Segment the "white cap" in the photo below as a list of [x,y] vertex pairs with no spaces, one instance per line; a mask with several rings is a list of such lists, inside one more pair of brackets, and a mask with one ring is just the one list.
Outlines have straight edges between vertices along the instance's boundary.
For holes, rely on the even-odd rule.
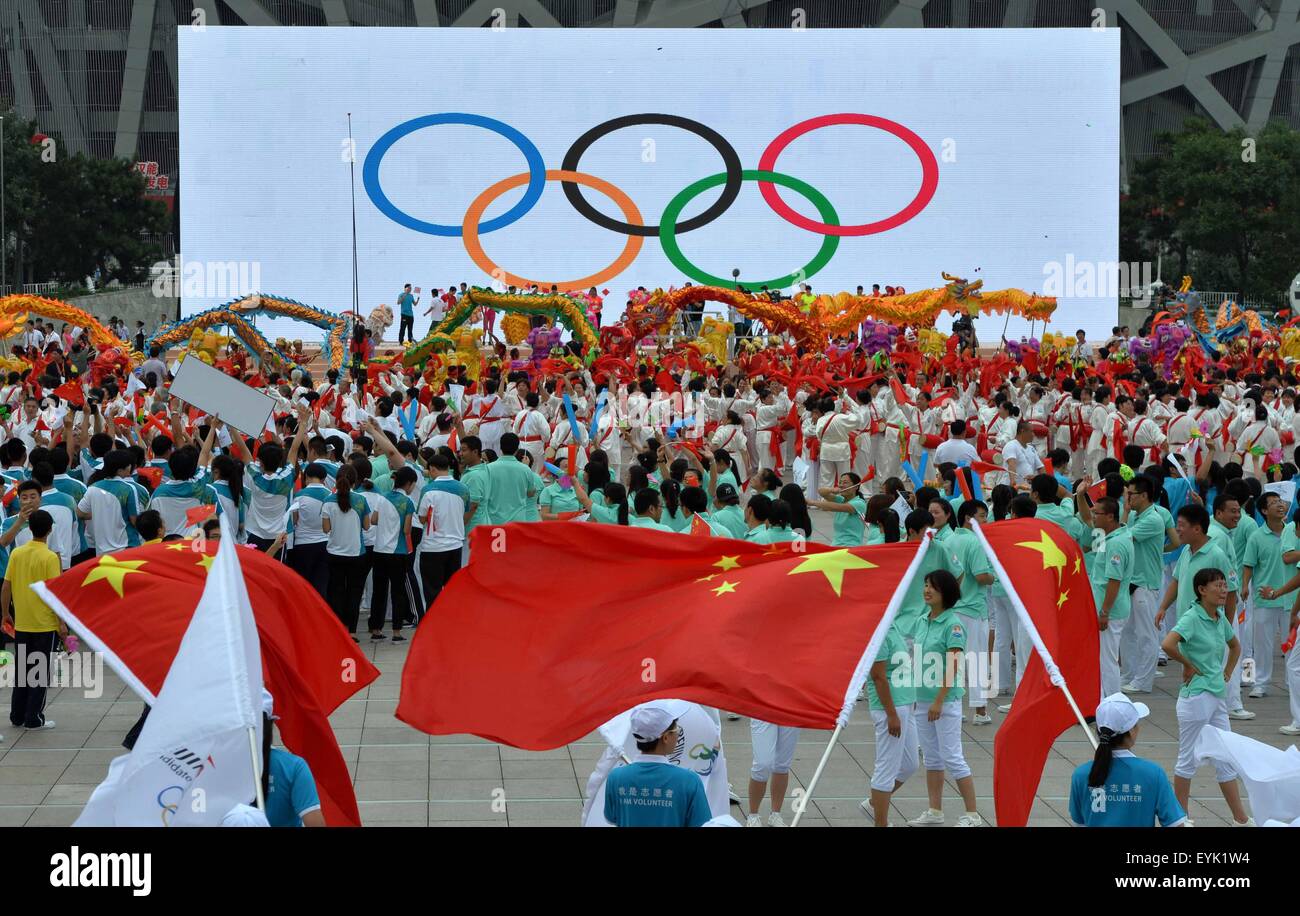
[[1128,732],[1143,718],[1149,716],[1149,708],[1143,703],[1135,702],[1123,693],[1116,693],[1104,698],[1096,709],[1095,719],[1098,728],[1107,728],[1114,734],[1122,734]]
[[238,804],[225,815],[221,823],[221,827],[269,827],[269,823],[264,813],[256,808],[243,804]]
[[674,721],[680,718],[689,708],[689,703],[679,700],[655,700],[635,707],[631,712],[630,719],[632,735],[637,742],[656,741],[664,734]]
[[276,720],[280,717],[274,715],[273,696],[266,688],[262,688],[262,711],[265,716],[272,720]]

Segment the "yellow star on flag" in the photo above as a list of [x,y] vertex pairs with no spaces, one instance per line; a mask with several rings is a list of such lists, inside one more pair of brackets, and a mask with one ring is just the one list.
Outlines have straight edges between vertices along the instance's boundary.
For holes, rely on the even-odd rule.
[[215,559],[215,555],[202,554],[196,564],[204,567],[205,571],[210,569]]
[[719,597],[724,594],[734,592],[738,583],[724,581],[720,586],[711,590],[715,595]]
[[1074,574],[1077,575],[1081,572],[1081,559],[1076,557],[1073,570]]
[[1015,546],[1021,546],[1039,552],[1043,558],[1043,569],[1055,569],[1058,577],[1058,585],[1061,580],[1066,566],[1067,557],[1052,538],[1044,530],[1040,532],[1040,540],[1036,542],[1017,542]]
[[722,556],[719,561],[711,565],[719,568],[723,571],[727,571],[736,568],[740,566],[738,554],[737,556]]
[[1057,604],[1058,609],[1062,607],[1064,603],[1068,600],[1069,594],[1069,590],[1067,589],[1061,593],[1058,597]]
[[697,582],[706,582],[711,581],[716,578],[718,574],[713,574],[706,576],[702,577],[695,580]]
[[764,551],[763,556],[772,556],[779,555],[785,552],[787,548],[787,545],[780,543],[773,543]]
[[182,551],[191,549],[189,541],[178,541],[171,544],[167,545],[165,549],[176,551]]
[[871,563],[853,554],[847,548],[813,555],[803,560],[800,564],[790,571],[789,575],[812,572],[818,572],[824,575],[837,596],[841,596],[843,579],[846,571],[877,568],[876,564]]
[[139,567],[148,562],[143,560],[123,561],[118,560],[109,553],[100,557],[98,563],[87,575],[82,584],[82,588],[100,580],[108,581],[120,598],[124,597],[123,582],[125,575],[140,572]]

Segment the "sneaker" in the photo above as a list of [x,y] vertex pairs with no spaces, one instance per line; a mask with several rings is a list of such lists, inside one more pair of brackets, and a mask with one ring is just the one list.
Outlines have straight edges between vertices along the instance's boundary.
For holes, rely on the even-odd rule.
[[1239,708],[1228,712],[1229,719],[1248,720],[1256,718],[1256,713],[1247,710],[1243,708]]
[[1300,724],[1294,723],[1280,726],[1278,730],[1282,734],[1294,736],[1300,735]]
[[1013,704],[1009,703],[1004,705],[998,705],[997,708],[1000,712],[1005,713],[1010,713]]
[[403,642],[407,641],[407,637],[403,636],[400,632],[393,635],[392,642],[395,643]]
[[728,792],[730,803],[739,806],[741,805],[741,800],[729,782],[728,787]]
[[1153,676],[1158,679],[1166,676],[1165,672],[1158,669]]
[[1138,694],[1149,694],[1153,691],[1149,689],[1143,689],[1135,684],[1126,684],[1121,686],[1121,691],[1127,694],[1137,693]]
[[1263,686],[1257,685],[1249,692],[1248,696],[1251,698],[1264,698],[1267,694],[1266,688]]
[[769,827],[786,827],[787,825],[779,812],[772,812],[769,816],[767,823]]
[[972,718],[972,725],[987,725],[992,723],[992,716],[985,714],[974,714]]
[[955,827],[980,827],[985,826],[984,822],[979,814],[968,812],[961,816],[956,823]]
[[935,826],[942,826],[945,822],[945,817],[942,811],[934,809],[928,809],[924,812],[915,818],[908,821],[908,825],[916,827]]
[[864,813],[869,817],[874,818],[874,813],[871,804],[870,798],[865,798],[860,802],[859,806]]
[[1256,827],[1257,825],[1253,818],[1254,817],[1248,817],[1246,821],[1239,823],[1235,821],[1230,825],[1233,827]]
[[756,814],[749,814],[746,819],[745,827],[763,827],[763,821],[760,815]]
[[1160,656],[1157,663],[1158,667],[1163,667],[1167,666],[1168,662],[1168,658],[1164,656]]
[[1186,818],[1181,826],[1189,828],[1195,827],[1195,822],[1190,818]]
[[56,723],[52,720],[47,719],[39,726],[26,728],[29,731],[46,730],[55,728]]
[[385,638],[382,633],[373,633],[370,635],[370,639],[372,642],[383,641]]

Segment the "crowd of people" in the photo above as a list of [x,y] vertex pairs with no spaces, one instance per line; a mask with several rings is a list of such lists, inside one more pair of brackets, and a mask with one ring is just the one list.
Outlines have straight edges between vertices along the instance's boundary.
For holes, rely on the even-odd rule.
[[[834,354],[807,354],[787,341],[693,368],[662,346],[617,366],[533,365],[507,356],[476,367],[411,368],[359,360],[360,372],[259,371],[244,377],[277,400],[272,430],[249,437],[169,397],[162,353],[147,372],[113,373],[92,382],[74,360],[36,344],[37,367],[7,378],[0,469],[7,490],[0,544],[7,585],[55,571],[25,559],[24,544],[42,542],[63,571],[82,560],[146,543],[192,535],[191,510],[205,506],[226,517],[239,542],[280,557],[318,591],[354,638],[402,643],[468,556],[472,529],[514,522],[609,524],[766,543],[819,539],[844,547],[935,539],[860,697],[875,721],[877,760],[864,810],[884,827],[893,791],[923,763],[930,803],[910,824],[941,825],[944,773],[953,778],[964,805],[958,826],[982,825],[962,744],[962,722],[981,727],[1009,709],[1032,648],[970,527],[1007,518],[1045,518],[1078,544],[1086,559],[1098,613],[1103,696],[1148,695],[1171,661],[1182,670],[1174,796],[1185,813],[1199,730],[1253,717],[1246,700],[1289,692],[1292,721],[1280,731],[1300,735],[1300,654],[1291,649],[1300,579],[1300,523],[1295,521],[1296,374],[1285,362],[1205,363],[1193,380],[1144,357],[1117,358],[1124,336],[1095,349],[1081,345],[1049,369],[974,351],[972,335],[957,335],[946,356],[915,359],[904,333],[895,354],[869,360],[854,341],[837,341]],[[770,825],[779,825],[799,730],[755,720],[746,824],[761,827],[760,804],[771,797]],[[62,623],[34,611],[17,585],[0,599],[20,641],[47,653]],[[939,686],[912,684],[902,660],[914,644],[953,662]],[[15,694],[10,721],[28,728],[45,726],[41,697]],[[1231,769],[1216,774],[1236,821],[1249,824]],[[405,337],[418,299],[408,287],[401,302]],[[1125,751],[1134,735],[1112,729],[1106,750]]]

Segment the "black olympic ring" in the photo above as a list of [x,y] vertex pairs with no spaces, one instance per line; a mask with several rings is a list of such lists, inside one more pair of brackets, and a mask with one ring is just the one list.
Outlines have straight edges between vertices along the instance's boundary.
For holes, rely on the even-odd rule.
[[[644,113],[618,117],[597,125],[579,137],[567,151],[562,161],[562,170],[576,172],[582,156],[594,142],[608,134],[626,127],[647,124],[660,124],[679,128],[703,138],[718,151],[725,165],[725,182],[719,200],[697,216],[678,224],[676,232],[687,232],[711,223],[725,213],[738,196],[743,182],[743,169],[737,152],[721,134],[704,124],[684,117],[667,114]],[[659,226],[640,226],[617,220],[603,214],[586,201],[578,184],[570,181],[562,181],[563,192],[572,206],[590,221],[604,228],[627,235],[650,237],[659,235]]]

